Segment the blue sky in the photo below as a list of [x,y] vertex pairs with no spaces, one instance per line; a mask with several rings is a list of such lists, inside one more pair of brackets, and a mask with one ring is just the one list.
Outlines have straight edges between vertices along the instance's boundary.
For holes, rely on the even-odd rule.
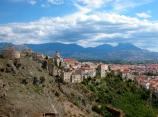
[[158,8],[158,0],[0,0],[0,42],[11,42],[16,44],[31,43],[37,44],[40,43],[56,42],[67,43],[75,43],[85,47],[92,47],[104,44],[108,44],[115,45],[119,43],[131,43],[137,46],[153,51],[158,51],[158,14],[157,16]]

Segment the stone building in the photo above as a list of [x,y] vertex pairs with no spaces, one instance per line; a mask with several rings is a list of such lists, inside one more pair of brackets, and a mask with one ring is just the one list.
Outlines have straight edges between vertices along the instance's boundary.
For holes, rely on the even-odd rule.
[[73,71],[62,71],[61,76],[61,78],[62,82],[71,83],[79,83],[83,81],[82,75],[80,70],[77,70]]
[[74,83],[79,83],[83,81],[82,75],[80,70],[77,70],[73,72],[71,76],[71,82]]
[[14,48],[12,47],[10,47],[3,50],[3,56],[4,58],[13,59],[20,59],[21,55],[20,51],[18,51]]
[[61,76],[61,69],[63,65],[63,61],[62,57],[61,57],[59,52],[56,52],[54,56],[53,57],[53,58],[48,59],[48,70],[50,75],[55,76]]
[[55,76],[59,75],[59,71],[57,67],[52,63],[48,63],[48,71],[50,75]]
[[82,77],[85,79],[90,78],[88,77],[93,78],[96,76],[96,69],[90,68],[82,68],[84,67],[81,68],[82,72]]
[[126,80],[133,80],[134,82],[135,75],[133,75],[133,74],[129,72],[123,71],[122,74],[122,78]]
[[33,59],[38,61],[42,61],[46,58],[45,57],[43,54],[37,53],[33,53],[32,56],[33,54]]
[[21,55],[20,51],[13,51],[12,56],[13,59],[20,59]]
[[62,83],[63,82],[68,82],[66,83],[71,82],[71,78],[72,72],[70,71],[62,71],[61,76]]
[[107,64],[100,64],[98,67],[99,76],[102,78],[103,77],[105,77],[109,67],[108,66]]
[[65,64],[72,66],[75,66],[77,64],[79,64],[77,63],[79,62],[74,59],[68,58],[64,58],[63,60]]
[[11,56],[14,50],[14,48],[10,48],[12,47],[8,48],[5,48],[2,53],[4,58],[8,58],[11,59],[13,57]]
[[53,57],[53,61],[56,66],[59,67],[60,67],[63,62],[63,61],[62,57],[61,57],[59,52],[57,50]]
[[21,51],[21,57],[31,57],[33,55],[33,51],[30,49],[25,49]]

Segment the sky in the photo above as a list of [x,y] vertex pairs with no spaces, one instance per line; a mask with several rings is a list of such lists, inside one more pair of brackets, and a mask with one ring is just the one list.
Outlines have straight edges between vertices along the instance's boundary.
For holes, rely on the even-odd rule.
[[16,44],[30,44],[51,43],[58,42],[67,44],[74,43],[80,45],[84,47],[94,47],[99,45],[106,44],[116,45],[119,43],[130,43],[147,50],[158,52],[158,0],[0,0],[0,42],[10,42]]

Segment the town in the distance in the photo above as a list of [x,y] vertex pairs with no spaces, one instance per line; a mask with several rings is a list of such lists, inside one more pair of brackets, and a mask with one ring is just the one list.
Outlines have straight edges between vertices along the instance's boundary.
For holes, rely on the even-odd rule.
[[73,58],[62,58],[62,57],[58,51],[51,56],[46,56],[42,54],[35,52],[34,52],[30,49],[26,49],[19,51],[14,48],[10,47],[3,50],[2,55],[5,58],[11,59],[17,62],[20,62],[20,59],[28,58],[39,62],[40,63],[42,68],[48,71],[50,75],[55,77],[59,79],[60,82],[67,83],[80,83],[85,79],[91,78],[92,79],[96,77],[97,76],[101,77],[105,77],[107,73],[111,72],[115,74],[119,74],[122,76],[123,80],[131,80],[135,82],[141,87],[145,88],[145,89],[150,91],[154,94],[158,96],[158,64],[108,64],[100,62],[80,62],[77,60]]

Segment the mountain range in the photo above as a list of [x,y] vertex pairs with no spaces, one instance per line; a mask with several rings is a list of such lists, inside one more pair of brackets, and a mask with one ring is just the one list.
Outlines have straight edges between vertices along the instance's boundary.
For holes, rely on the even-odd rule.
[[119,61],[136,62],[152,61],[157,62],[158,60],[158,52],[153,52],[146,50],[140,48],[136,46],[129,43],[121,43],[116,46],[113,46],[106,44],[95,47],[91,47],[85,48],[81,46],[74,44],[70,44],[54,43],[36,44],[30,44],[18,45],[14,45],[10,43],[0,43],[0,48],[4,48],[4,47],[9,45],[10,46],[12,45],[16,47],[21,49],[24,48],[30,48],[34,51],[45,54],[51,56],[57,51],[59,51],[64,58],[70,57],[68,58],[74,58],[82,60],[93,60],[112,61]]

